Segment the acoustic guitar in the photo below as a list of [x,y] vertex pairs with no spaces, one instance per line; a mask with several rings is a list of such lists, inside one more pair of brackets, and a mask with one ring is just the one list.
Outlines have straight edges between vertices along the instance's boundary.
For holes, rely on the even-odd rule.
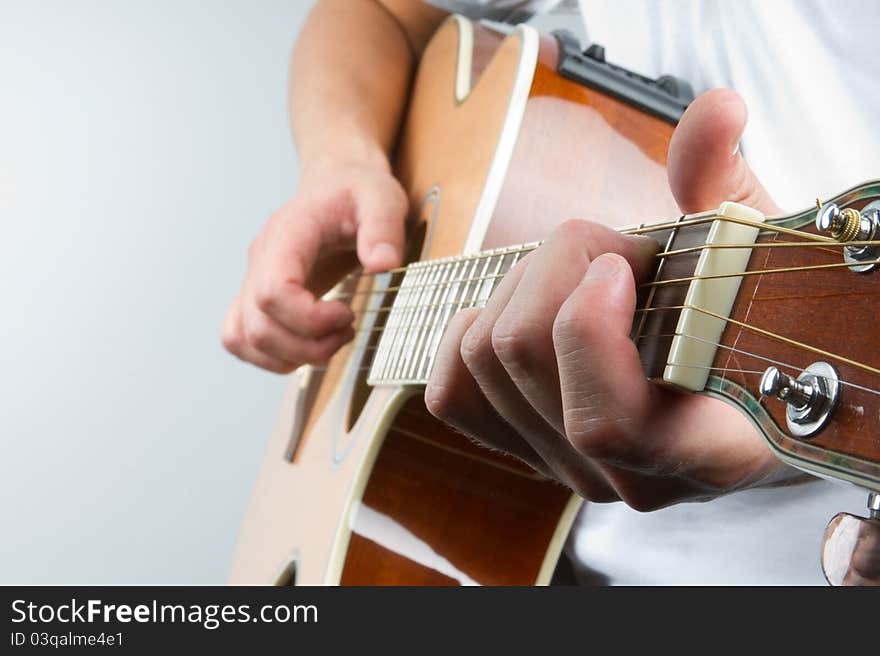
[[426,413],[422,395],[443,330],[457,309],[483,305],[506,272],[564,219],[583,216],[629,233],[652,234],[662,246],[655,278],[643,286],[633,331],[648,378],[692,392],[713,395],[737,406],[755,423],[779,458],[806,471],[880,491],[880,441],[876,435],[878,347],[871,325],[877,282],[880,182],[863,184],[821,205],[792,215],[768,218],[748,207],[727,202],[716,210],[648,225],[631,226],[635,217],[679,215],[666,180],[666,153],[674,126],[689,100],[689,88],[671,77],[650,81],[607,64],[600,48],[581,53],[567,35],[548,36],[522,25],[506,36],[454,15],[439,29],[423,55],[398,143],[394,169],[408,192],[412,210],[411,252],[406,267],[373,277],[349,272],[327,294],[349,300],[357,318],[356,337],[323,367],[303,367],[293,374],[242,527],[230,578],[231,583],[296,584],[546,584],[550,581],[581,500],[514,459],[476,446]]

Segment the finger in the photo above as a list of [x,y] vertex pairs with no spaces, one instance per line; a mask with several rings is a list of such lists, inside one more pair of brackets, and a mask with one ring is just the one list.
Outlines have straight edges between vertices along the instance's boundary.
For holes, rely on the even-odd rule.
[[527,257],[504,277],[487,304],[461,338],[460,354],[463,363],[485,398],[500,416],[523,438],[554,473],[557,478],[583,496],[595,500],[607,500],[611,491],[594,466],[576,452],[568,442],[533,408],[510,378],[494,350],[492,335],[496,322],[514,293],[531,260]]
[[553,339],[561,383],[565,433],[577,451],[587,456],[613,462],[642,462],[652,457],[647,440],[634,440],[636,429],[641,423],[650,403],[650,394],[636,348],[630,337],[636,295],[633,275],[626,261],[618,254],[606,253],[595,259],[590,265],[583,279],[561,307],[554,324]]
[[254,350],[266,356],[297,366],[304,364],[318,364],[326,362],[340,347],[354,337],[354,330],[349,324],[336,332],[317,338],[305,338],[295,334],[267,315],[255,308],[245,311],[242,318],[242,326],[245,343]]
[[515,456],[546,476],[552,477],[544,462],[526,442],[492,408],[467,370],[461,358],[459,344],[464,334],[480,313],[480,309],[467,309],[458,312],[447,327],[436,356],[425,392],[426,405],[430,413],[484,446],[500,450]]
[[243,304],[251,304],[293,333],[306,337],[318,338],[341,330],[352,323],[353,315],[350,309],[341,301],[325,301],[317,299],[305,286],[308,275],[313,265],[322,242],[330,243],[339,238],[339,234],[323,234],[334,229],[323,227],[305,211],[296,210],[296,217],[276,216],[271,219],[271,229],[254,245],[251,257],[254,270],[245,283]]
[[290,363],[265,355],[247,344],[242,326],[240,311],[240,302],[237,297],[230,307],[224,319],[221,335],[222,344],[226,350],[240,359],[272,372],[282,374],[290,373],[296,368],[296,364]]
[[404,243],[404,228],[408,210],[408,200],[400,185],[390,178],[377,186],[363,186],[359,191],[356,210],[356,218],[358,226],[357,241],[358,256],[366,271],[371,272],[385,271],[398,266],[402,263]]
[[537,251],[531,254],[529,264],[495,324],[492,333],[492,342],[495,353],[513,382],[530,404],[560,434],[564,433],[560,387],[552,334],[554,320],[564,302],[581,281],[590,263],[591,255],[613,249],[622,255],[645,276],[651,265],[651,257],[657,249],[657,241],[623,236],[602,226],[581,221],[569,221],[559,227]]
[[[636,347],[630,337],[636,295],[632,274],[626,262],[617,254],[604,254],[592,262],[582,282],[573,292],[560,310],[554,325],[554,343],[559,369],[566,435],[578,451],[602,463],[656,476],[687,476],[695,487],[703,486],[705,492],[744,486],[749,477],[759,478],[769,472],[755,467],[767,450],[761,439],[751,439],[748,426],[735,408],[707,397],[690,396],[649,383],[645,377]],[[707,436],[686,426],[706,426],[710,417],[727,428],[722,435]],[[638,489],[624,490],[621,485],[635,481],[611,474],[611,482],[622,496],[638,496]],[[668,485],[667,494],[673,496],[679,492]],[[635,506],[643,505],[643,501],[635,500]]]
[[742,203],[769,215],[782,212],[745,161],[738,147],[747,123],[747,108],[741,97],[730,89],[713,89],[694,100],[686,111],[674,133],[670,144],[667,170],[671,189],[680,209],[687,214],[717,208],[724,200]]
[[[685,500],[691,502],[708,501],[719,496],[719,491],[716,487],[704,486],[693,477],[675,475],[680,472],[668,470],[665,466],[661,467],[659,473],[643,473],[619,467],[597,460],[603,474],[622,501],[635,510],[641,512],[652,512]],[[651,437],[645,434],[645,438]]]
[[318,299],[300,283],[290,279],[278,279],[267,276],[264,280],[254,283],[253,299],[252,304],[256,313],[264,314],[291,332],[305,338],[318,339],[343,330],[352,324],[354,316],[349,307],[340,301],[327,301]]

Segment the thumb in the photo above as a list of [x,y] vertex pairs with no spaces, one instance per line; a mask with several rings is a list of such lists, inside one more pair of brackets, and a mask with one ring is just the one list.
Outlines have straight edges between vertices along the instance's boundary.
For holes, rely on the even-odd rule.
[[671,190],[681,210],[686,214],[714,209],[726,200],[741,203],[769,215],[781,213],[781,211],[752,171],[739,151],[738,145],[746,126],[748,114],[744,100],[733,90],[718,88],[702,94],[687,109],[673,135],[670,145],[667,171]]
[[385,271],[398,266],[402,263],[408,202],[407,196],[397,181],[390,176],[379,180],[372,179],[360,186],[356,200],[357,246],[358,257],[367,272]]

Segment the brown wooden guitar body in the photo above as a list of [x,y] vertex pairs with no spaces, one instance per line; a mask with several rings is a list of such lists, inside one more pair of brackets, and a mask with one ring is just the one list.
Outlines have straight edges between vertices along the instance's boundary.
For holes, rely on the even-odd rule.
[[[293,375],[241,531],[230,578],[232,583],[358,584],[547,584],[579,504],[566,489],[546,480],[514,460],[478,447],[428,416],[418,388],[364,386],[367,340],[357,339],[334,356],[326,371],[302,370]],[[666,153],[673,126],[556,74],[557,41],[522,26],[506,38],[456,17],[447,21],[427,48],[414,84],[408,116],[401,134],[396,162],[398,175],[409,193],[414,215],[425,227],[420,259],[430,259],[540,239],[565,219],[586,218],[617,227],[678,214],[666,182]],[[365,336],[373,327],[378,313],[366,313],[358,327]],[[361,294],[352,305],[357,312],[376,300]],[[357,290],[368,291],[370,279],[358,281]]]

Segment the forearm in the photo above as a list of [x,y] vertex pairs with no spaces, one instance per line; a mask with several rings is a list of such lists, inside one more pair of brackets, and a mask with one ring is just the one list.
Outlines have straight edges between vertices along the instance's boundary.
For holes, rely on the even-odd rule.
[[320,0],[313,9],[297,41],[292,54],[289,96],[292,130],[301,165],[306,167],[325,160],[331,160],[388,167],[388,155],[393,147],[406,102],[411,78],[419,56],[431,33],[444,17],[444,13],[414,0]]

